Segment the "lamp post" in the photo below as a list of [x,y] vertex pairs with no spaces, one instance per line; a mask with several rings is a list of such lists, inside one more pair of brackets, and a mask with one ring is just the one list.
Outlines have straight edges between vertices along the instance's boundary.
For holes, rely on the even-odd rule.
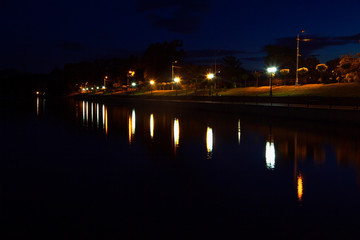
[[[177,84],[180,82],[180,78],[179,77],[175,77],[174,80],[175,84]],[[177,86],[175,85],[176,93],[176,97],[177,95]]]
[[270,86],[270,97],[272,97],[272,75],[275,74],[276,70],[277,72],[277,68],[275,67],[269,67],[267,70],[267,71],[270,75],[270,84],[269,82]]
[[210,81],[214,78],[214,74],[213,73],[209,73],[208,75],[207,73],[207,78],[209,81],[209,96],[211,96],[211,88]]
[[[296,76],[295,85],[298,85],[298,71],[299,65],[298,67],[299,63],[299,39],[300,41],[299,36],[299,32],[297,35],[297,48],[296,63]],[[305,31],[300,31],[303,32]]]
[[108,76],[105,76],[104,79],[104,90],[106,87],[106,81],[108,78]]
[[150,80],[150,86],[151,96],[152,94],[152,90],[153,86],[155,83],[155,81],[154,80]]
[[299,42],[302,41],[306,41],[304,42],[311,41],[311,39],[300,39],[299,34],[300,36],[300,33],[305,33],[305,30],[303,30],[299,33],[297,35],[297,49],[296,64],[296,76],[295,85],[298,85],[299,83],[298,75],[299,63],[299,56],[301,56],[299,52]]
[[136,83],[134,82],[131,83],[133,95],[134,97],[134,92],[135,92],[134,88],[136,87]]
[[[172,81],[176,80],[174,78],[174,68],[175,66],[173,65],[177,63],[177,61],[173,61],[175,62],[172,62],[171,73],[172,74],[171,77],[171,81]],[[173,85],[172,88],[173,90]]]

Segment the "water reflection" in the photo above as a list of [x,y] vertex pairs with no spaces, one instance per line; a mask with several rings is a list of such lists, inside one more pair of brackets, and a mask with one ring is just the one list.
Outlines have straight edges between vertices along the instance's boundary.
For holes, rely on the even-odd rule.
[[[76,115],[80,123],[88,128],[100,129],[107,135],[110,129],[116,128],[116,134],[120,134],[124,141],[134,143],[135,131],[140,142],[154,139],[155,113],[157,117],[157,145],[170,154],[179,150],[180,144],[180,127],[182,132],[182,146],[186,149],[191,140],[191,147],[195,151],[204,147],[204,142],[195,140],[204,138],[204,126],[206,126],[206,155],[209,159],[213,158],[214,138],[214,130],[218,132],[218,142],[228,142],[227,146],[237,146],[240,142],[244,146],[253,146],[258,151],[265,151],[261,164],[270,170],[286,165],[295,168],[292,180],[295,188],[302,189],[303,178],[306,172],[298,176],[298,165],[311,164],[321,165],[330,164],[330,160],[337,161],[337,165],[353,165],[360,174],[360,159],[359,140],[357,136],[350,138],[339,130],[336,136],[327,128],[324,130],[315,128],[309,129],[305,128],[299,129],[293,126],[271,125],[269,138],[269,125],[248,121],[237,116],[222,118],[204,116],[197,118],[184,116],[181,123],[174,113],[165,111],[157,113],[155,109],[136,109],[117,106],[110,109],[106,105],[88,101],[80,101],[75,104],[78,111]],[[42,114],[42,98],[36,98],[37,115]],[[244,151],[241,147],[218,152],[232,154],[231,151]],[[234,136],[234,131],[225,126],[236,126],[237,130],[237,137]],[[204,125],[210,121],[219,128],[214,128]],[[347,135],[355,134],[355,131],[348,131]],[[298,194],[299,199],[302,199],[302,195]],[[241,134],[247,132],[246,137]],[[334,151],[326,150],[330,148]]]
[[274,142],[270,141],[271,142],[267,141],[266,144],[266,150],[265,154],[266,164],[267,169],[271,170],[275,168],[275,147]]
[[136,122],[136,117],[135,108],[134,110],[133,108],[131,116],[130,114],[129,117],[128,125],[129,139],[129,144],[131,144],[133,140],[135,134]]
[[298,200],[301,201],[302,201],[303,191],[303,178],[301,173],[299,173],[299,175],[297,177],[297,190]]
[[180,132],[179,121],[176,117],[174,120],[173,127],[173,135],[174,145],[175,151],[179,144],[179,138]]
[[206,138],[207,154],[207,158],[210,159],[212,158],[213,144],[213,132],[212,128],[208,127],[207,126]]
[[37,98],[37,116],[39,116],[39,104],[40,100],[38,96]]
[[240,120],[239,118],[238,123],[238,144],[240,144],[241,133]]
[[99,103],[97,103],[96,106],[96,117],[97,127],[98,129],[100,125],[99,120]]
[[150,136],[152,140],[154,136],[154,118],[152,113],[150,116]]
[[[102,130],[107,134],[108,134],[108,112],[107,107],[103,104],[101,108],[100,107],[99,103],[92,103],[94,102],[89,103],[88,101],[82,101],[81,104],[81,109],[79,109],[79,104],[76,104],[76,117],[78,120],[80,111],[81,117],[82,126],[87,127],[95,128],[99,129],[100,127],[100,123],[102,123],[101,126]],[[101,118],[100,116],[101,113]]]
[[85,126],[85,115],[86,117],[85,110],[86,112],[85,108],[86,110],[86,104],[84,100],[82,103],[82,118],[83,126]]
[[91,114],[91,123],[95,122],[94,121],[94,113],[93,115],[94,111],[94,103],[91,103],[91,111],[90,116]]
[[106,108],[103,104],[105,117],[105,122],[104,126],[105,134],[108,134],[108,117],[107,106]]
[[43,98],[37,97],[36,102],[36,109],[37,117],[39,117],[41,113],[44,114],[45,112],[45,100],[46,102],[45,98]]

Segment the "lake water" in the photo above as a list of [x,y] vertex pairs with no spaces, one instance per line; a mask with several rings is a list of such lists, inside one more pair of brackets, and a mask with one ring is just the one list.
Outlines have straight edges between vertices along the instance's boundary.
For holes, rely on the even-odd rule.
[[360,128],[356,126],[276,119],[269,119],[265,116],[248,116],[235,113],[212,112],[195,108],[187,109],[178,104],[145,104],[141,103],[107,104],[85,101],[34,98],[20,101],[5,101],[1,102],[0,135],[0,207],[1,233],[4,238],[28,237],[64,238],[72,235],[82,239],[135,239],[156,238],[179,239],[200,238],[239,239],[243,237],[281,239],[357,238],[359,230],[360,198]]

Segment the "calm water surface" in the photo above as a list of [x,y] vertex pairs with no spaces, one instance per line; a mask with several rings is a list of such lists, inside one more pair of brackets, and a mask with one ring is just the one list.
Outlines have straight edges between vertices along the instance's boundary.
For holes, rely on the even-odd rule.
[[19,102],[3,102],[0,121],[0,209],[2,236],[8,238],[33,236],[37,237],[62,238],[70,235],[85,239],[133,239],[156,238],[180,239],[217,237],[222,239],[249,237],[261,237],[275,239],[357,238],[360,225],[360,172],[359,127],[341,124],[331,125],[319,122],[299,122],[248,116],[232,113],[211,112],[199,109],[183,109],[180,105],[148,104],[106,104],[94,102],[69,100],[46,100],[41,97]]

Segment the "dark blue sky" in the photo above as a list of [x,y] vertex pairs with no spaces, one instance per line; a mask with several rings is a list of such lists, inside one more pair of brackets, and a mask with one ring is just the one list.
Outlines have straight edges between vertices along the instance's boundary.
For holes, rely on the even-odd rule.
[[183,40],[185,50],[188,54],[188,60],[195,62],[205,62],[214,59],[216,54],[218,62],[225,55],[235,55],[242,59],[244,68],[253,69],[265,68],[262,58],[265,54],[262,49],[266,44],[281,43],[296,47],[296,35],[303,28],[315,41],[301,43],[300,51],[317,55],[321,62],[336,58],[346,54],[354,54],[360,51],[360,37],[359,18],[360,0],[340,1],[316,1],[304,0],[300,1],[282,0],[267,1],[259,0],[246,1],[184,0],[180,1],[158,0],[149,1],[143,0],[127,1],[103,0],[99,1],[69,0],[58,1],[40,0],[2,0],[0,4],[0,55],[0,69],[13,68],[34,72],[49,72],[56,66],[61,68],[66,63],[108,57],[126,57],[132,54],[141,54],[151,43],[175,40]]

